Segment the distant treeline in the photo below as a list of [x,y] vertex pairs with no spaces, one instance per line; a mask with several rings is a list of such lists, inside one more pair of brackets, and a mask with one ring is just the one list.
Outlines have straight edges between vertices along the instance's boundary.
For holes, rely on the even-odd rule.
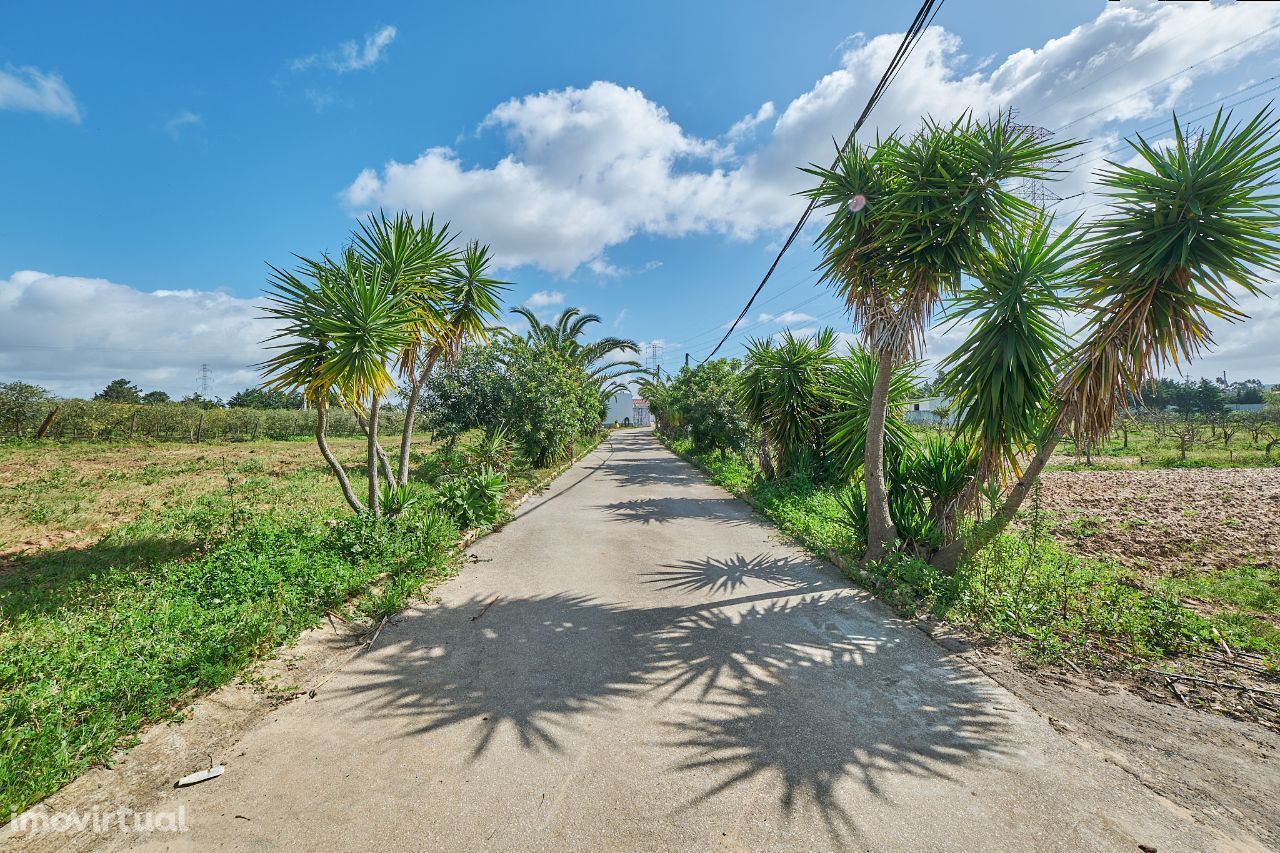
[[[57,398],[45,389],[22,382],[0,383],[0,437],[11,439],[95,440],[100,441],[140,439],[166,441],[252,440],[260,438],[283,439],[312,435],[315,428],[315,411],[298,408],[252,408],[241,405],[224,407],[203,399],[180,402],[143,401],[123,402],[101,399]],[[330,410],[328,432],[339,437],[363,435],[361,425],[352,411]],[[384,409],[378,432],[391,435],[400,432],[404,413]]]

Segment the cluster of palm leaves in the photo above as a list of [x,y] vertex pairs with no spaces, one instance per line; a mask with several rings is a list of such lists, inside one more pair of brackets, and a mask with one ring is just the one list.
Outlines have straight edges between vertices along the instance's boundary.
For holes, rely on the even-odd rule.
[[633,340],[610,336],[588,343],[581,339],[588,326],[602,322],[599,315],[586,314],[576,307],[566,308],[552,323],[544,323],[527,307],[519,306],[511,310],[528,322],[530,328],[525,337],[526,344],[533,347],[544,347],[583,369],[591,382],[597,389],[602,403],[615,393],[628,387],[622,379],[633,375],[643,368],[637,360],[621,358],[621,354],[640,352],[638,344]]
[[[971,538],[950,535],[934,559],[945,570],[992,539],[1011,520],[1063,433],[1083,443],[1099,439],[1159,370],[1192,359],[1211,344],[1210,321],[1240,321],[1239,296],[1262,293],[1266,274],[1280,270],[1280,197],[1274,190],[1280,162],[1279,122],[1269,106],[1244,124],[1221,112],[1203,132],[1192,133],[1174,117],[1175,141],[1167,148],[1134,139],[1135,165],[1109,164],[1097,177],[1111,203],[1097,221],[1056,228],[1047,214],[1014,193],[1009,182],[1049,179],[1074,142],[1056,142],[1002,118],[980,123],[965,119],[946,127],[930,123],[908,140],[893,136],[872,146],[852,146],[833,169],[809,169],[821,182],[809,195],[833,213],[819,238],[823,275],[844,299],[864,340],[877,359],[864,442],[868,559],[879,559],[899,536],[883,477],[888,466],[886,415],[894,369],[920,355],[924,330],[941,313],[970,325],[966,341],[943,365],[960,438],[972,444],[973,486],[1007,485],[1004,501]],[[1063,332],[1065,312],[1082,312],[1087,322],[1073,340]]]
[[[436,363],[455,357],[466,342],[486,339],[507,284],[488,275],[492,257],[487,246],[473,242],[458,250],[448,225],[438,226],[433,219],[380,213],[363,220],[337,257],[304,258],[293,271],[272,267],[265,313],[277,325],[275,352],[262,366],[269,389],[300,393],[317,412],[316,438],[320,451],[337,478],[347,501],[355,511],[382,514],[379,478],[400,487],[407,485],[415,409],[421,387]],[[367,504],[357,496],[342,465],[335,458],[326,439],[328,409],[335,405],[355,411],[367,435]],[[396,472],[378,440],[380,408],[399,383],[409,390]]]

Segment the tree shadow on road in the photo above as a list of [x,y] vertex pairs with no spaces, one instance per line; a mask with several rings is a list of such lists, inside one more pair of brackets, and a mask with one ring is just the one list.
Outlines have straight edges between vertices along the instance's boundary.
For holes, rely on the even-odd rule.
[[812,561],[789,556],[761,553],[751,558],[738,553],[729,559],[710,558],[661,565],[657,570],[641,573],[645,583],[653,584],[660,589],[692,593],[734,594],[753,581],[760,581],[775,587],[787,588],[793,593],[815,588],[827,589],[830,585],[811,576]]
[[786,587],[705,604],[648,608],[606,603],[582,595],[481,599],[417,611],[387,632],[383,647],[353,663],[346,692],[351,714],[385,716],[409,721],[401,736],[420,737],[467,726],[472,762],[504,749],[571,753],[584,742],[586,724],[626,711],[639,724],[634,737],[675,780],[688,773],[705,789],[675,807],[677,814],[724,795],[741,796],[766,779],[776,790],[778,816],[817,815],[835,839],[856,836],[856,818],[844,803],[860,789],[880,797],[882,780],[889,775],[948,780],[953,768],[1007,750],[990,688],[946,658],[943,650],[866,610],[846,591],[804,594]]
[[683,519],[710,520],[720,524],[738,525],[752,523],[752,519],[745,515],[736,500],[727,498],[662,497],[658,498],[638,498],[599,505],[594,508],[606,511],[612,520],[622,523],[661,524]]

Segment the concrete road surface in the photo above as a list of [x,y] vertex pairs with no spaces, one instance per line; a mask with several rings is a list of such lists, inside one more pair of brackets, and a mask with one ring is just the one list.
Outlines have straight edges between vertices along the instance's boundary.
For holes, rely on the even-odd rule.
[[830,566],[789,545],[745,507],[639,430],[619,432],[522,509],[516,521],[473,547],[477,562],[439,590],[441,602],[412,608],[311,699],[292,702],[250,731],[229,754],[225,777],[175,793],[162,807],[184,805],[190,830],[186,835],[123,839],[158,848],[269,850],[1020,850],[1207,850],[1224,844],[1124,772],[1068,742],[1020,701],[853,588]]

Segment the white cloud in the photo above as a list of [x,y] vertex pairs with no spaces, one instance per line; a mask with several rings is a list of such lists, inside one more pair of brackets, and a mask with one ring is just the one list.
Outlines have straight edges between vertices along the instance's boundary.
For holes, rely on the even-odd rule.
[[340,96],[333,92],[326,90],[308,88],[304,92],[304,96],[311,104],[317,113],[323,112],[332,106],[339,105],[344,103]]
[[342,43],[334,50],[314,54],[294,60],[290,66],[293,71],[301,71],[316,67],[322,67],[340,74],[366,69],[377,63],[382,57],[384,52],[397,36],[397,28],[387,25],[365,36],[362,42],[351,40]]
[[602,277],[611,278],[621,277],[625,274],[624,270],[608,261],[603,255],[592,259],[586,264],[590,271]]
[[43,73],[39,69],[28,66],[20,67],[8,66],[0,72],[0,110],[31,111],[80,123],[81,112],[70,89],[62,78],[56,73]]
[[224,397],[261,381],[254,365],[267,356],[260,342],[270,335],[273,327],[261,318],[262,302],[217,292],[190,290],[143,291],[102,279],[51,275],[33,271],[20,271],[0,281],[0,382],[19,379],[41,385],[66,396],[90,395],[121,375],[149,390],[160,389],[178,397],[195,391],[201,364],[210,366],[211,392]]
[[743,140],[756,130],[760,125],[774,117],[776,113],[776,109],[772,101],[764,103],[755,113],[745,116],[733,125],[726,134],[727,138],[735,142]]
[[[777,112],[769,103],[725,132],[726,144],[693,136],[639,90],[604,81],[512,99],[493,109],[480,128],[505,133],[509,153],[491,165],[469,165],[450,147],[430,147],[412,161],[363,170],[341,195],[353,214],[377,207],[435,211],[463,230],[492,243],[503,266],[534,264],[561,275],[602,258],[606,250],[637,235],[670,237],[715,233],[746,240],[793,224],[805,202],[794,195],[809,182],[796,166],[831,160],[833,138],[843,138],[900,41],[898,34],[853,41],[837,68]],[[970,108],[980,115],[1013,106],[1022,120],[1083,135],[1103,131],[1084,159],[1095,156],[1112,137],[1106,123],[1161,118],[1196,77],[1245,61],[1280,42],[1280,31],[1266,29],[1280,20],[1280,4],[1172,4],[1138,0],[1125,4],[1109,4],[1092,20],[1038,47],[1020,50],[977,71],[970,65],[958,37],[937,26],[928,30],[863,133],[914,127],[924,114],[944,119]],[[776,121],[755,147],[740,154],[735,148],[776,114]],[[1062,183],[1060,195],[1086,189],[1084,176]],[[1164,81],[1170,74],[1195,62],[1194,70]]]
[[537,291],[524,301],[525,306],[535,311],[563,304],[565,300],[565,294],[559,291]]
[[790,310],[777,315],[766,313],[761,313],[758,318],[758,323],[764,324],[773,322],[782,325],[788,325],[812,322],[816,319],[814,316],[798,311]]
[[612,328],[616,330],[620,328],[628,313],[625,308],[620,310],[616,317],[612,323]]
[[164,130],[175,142],[181,138],[185,129],[192,127],[198,127],[203,125],[203,120],[200,115],[184,109],[165,122]]

